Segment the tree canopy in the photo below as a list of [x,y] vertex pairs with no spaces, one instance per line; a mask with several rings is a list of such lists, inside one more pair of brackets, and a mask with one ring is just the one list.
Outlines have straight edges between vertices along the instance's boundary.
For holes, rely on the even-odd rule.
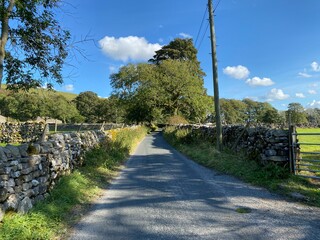
[[307,122],[307,115],[303,107],[300,103],[291,103],[288,105],[288,109],[286,112],[287,122],[291,121],[291,123],[296,124],[306,124]]
[[204,74],[197,59],[197,52],[191,39],[176,39],[157,51],[153,59],[151,59],[149,64],[145,63],[139,64],[129,64],[121,68],[118,73],[110,75],[111,84],[114,89],[114,94],[120,98],[125,105],[126,113],[126,119],[135,122],[150,122],[157,121],[163,122],[167,117],[180,115],[192,122],[202,122],[212,111],[212,100],[207,94],[203,84],[203,78]]
[[63,79],[61,73],[63,64],[68,54],[67,49],[67,43],[70,38],[70,33],[62,29],[54,15],[54,10],[59,4],[60,0],[2,0],[0,6],[0,21],[1,25],[0,48],[0,88],[3,80],[6,80],[7,88],[16,89],[27,89],[35,87],[39,87],[48,81],[47,87],[52,88],[52,80],[58,83],[63,83]]

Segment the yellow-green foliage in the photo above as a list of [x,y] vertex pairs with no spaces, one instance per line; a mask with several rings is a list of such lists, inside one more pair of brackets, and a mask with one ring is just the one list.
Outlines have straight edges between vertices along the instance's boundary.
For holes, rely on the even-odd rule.
[[175,115],[175,116],[168,117],[167,122],[167,124],[171,125],[184,124],[188,124],[188,122],[184,117],[179,115]]

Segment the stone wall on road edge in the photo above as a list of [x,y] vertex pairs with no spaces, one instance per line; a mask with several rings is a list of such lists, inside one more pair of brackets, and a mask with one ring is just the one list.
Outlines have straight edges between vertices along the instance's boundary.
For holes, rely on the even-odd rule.
[[77,166],[82,164],[84,152],[100,143],[105,137],[105,133],[101,131],[88,131],[77,133],[75,132],[71,133],[55,134],[47,136],[47,140],[40,143],[23,144],[19,146],[8,145],[5,147],[0,147],[0,220],[2,219],[5,212],[11,210],[23,213],[27,212],[38,201],[42,200],[47,197],[49,191],[55,184],[61,176],[71,171]]
[[[254,127],[254,128],[242,126],[225,126],[222,128],[223,138],[223,145],[237,152],[241,152],[251,159],[257,160],[264,164],[271,162],[276,162],[284,164],[288,163],[289,159],[289,131],[281,129],[273,129],[265,127]],[[216,135],[216,128],[209,126],[185,125],[181,125],[178,127],[191,130],[195,137],[201,137],[199,138],[215,141]]]
[[0,123],[0,142],[3,143],[18,143],[33,142],[38,140],[41,136],[43,132],[45,125],[46,124],[40,123],[12,123],[6,122],[4,123]]

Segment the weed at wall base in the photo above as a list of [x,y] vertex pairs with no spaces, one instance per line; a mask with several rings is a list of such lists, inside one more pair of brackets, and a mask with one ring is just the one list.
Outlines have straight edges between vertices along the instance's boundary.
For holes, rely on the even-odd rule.
[[272,191],[291,197],[293,193],[300,193],[309,201],[304,201],[304,203],[320,207],[320,183],[315,183],[310,180],[299,178],[293,175],[290,175],[286,167],[279,166],[278,164],[272,163],[265,165],[260,164],[254,160],[250,160],[243,155],[239,154],[235,154],[230,151],[218,152],[215,147],[215,144],[203,138],[194,138],[196,139],[186,141],[188,133],[185,128],[181,130],[170,127],[165,130],[164,135],[167,141],[181,152],[200,164],[224,173],[232,175],[252,184],[264,187]]

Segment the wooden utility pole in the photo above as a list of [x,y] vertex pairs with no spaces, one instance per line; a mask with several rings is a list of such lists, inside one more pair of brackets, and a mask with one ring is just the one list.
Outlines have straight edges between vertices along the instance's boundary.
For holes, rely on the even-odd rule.
[[218,83],[218,69],[217,65],[216,48],[216,44],[215,33],[214,24],[213,9],[212,0],[208,0],[209,19],[210,25],[210,34],[212,54],[212,60],[213,76],[214,96],[215,113],[217,140],[216,138],[217,144],[217,150],[221,151],[222,149],[222,130],[220,114],[219,92]]

